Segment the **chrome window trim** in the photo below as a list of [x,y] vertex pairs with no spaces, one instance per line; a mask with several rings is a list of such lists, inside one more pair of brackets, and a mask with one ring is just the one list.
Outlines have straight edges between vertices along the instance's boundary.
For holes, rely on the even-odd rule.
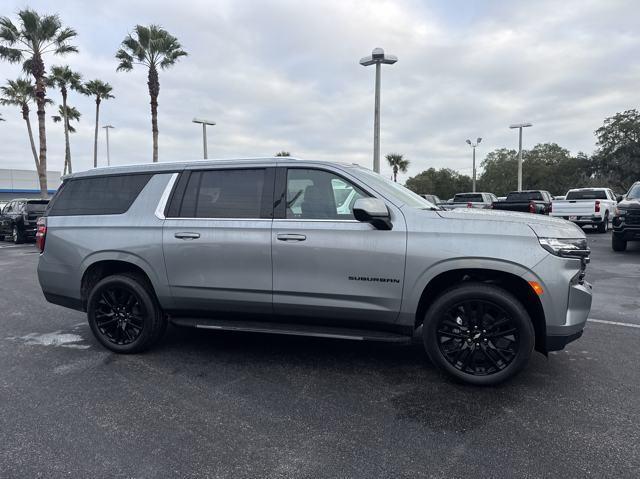
[[156,209],[155,211],[155,215],[158,219],[162,220],[166,220],[164,212],[166,205],[177,178],[178,178],[179,173],[175,172],[177,173],[173,173],[162,194]]
[[225,218],[193,217],[167,217],[166,220],[184,220],[195,221],[193,220],[202,221],[248,221],[255,222],[253,221],[270,222],[274,220],[271,218]]

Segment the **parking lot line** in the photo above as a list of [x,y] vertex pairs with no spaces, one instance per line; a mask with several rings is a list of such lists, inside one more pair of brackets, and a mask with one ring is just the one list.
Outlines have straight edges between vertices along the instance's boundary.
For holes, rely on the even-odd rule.
[[610,321],[591,318],[589,318],[588,321],[593,322],[612,325],[622,326],[634,328],[640,328],[640,324],[636,324],[623,322]]

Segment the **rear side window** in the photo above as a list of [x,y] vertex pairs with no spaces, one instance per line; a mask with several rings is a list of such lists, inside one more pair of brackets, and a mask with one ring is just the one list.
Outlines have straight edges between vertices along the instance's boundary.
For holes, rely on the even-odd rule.
[[481,194],[456,194],[454,198],[454,203],[465,202],[483,202],[483,198]]
[[570,191],[567,195],[565,200],[580,200],[599,199],[603,200],[607,199],[607,196],[605,190],[579,190],[575,191]]
[[170,217],[194,218],[251,218],[255,219],[270,217],[265,207],[271,203],[271,189],[266,186],[266,169],[221,169],[219,170],[194,171],[189,174],[182,175],[173,196],[168,212]]
[[52,202],[48,214],[50,216],[97,215],[122,214],[127,211],[153,175],[147,174],[136,174],[134,175],[120,175],[72,179],[65,183]]

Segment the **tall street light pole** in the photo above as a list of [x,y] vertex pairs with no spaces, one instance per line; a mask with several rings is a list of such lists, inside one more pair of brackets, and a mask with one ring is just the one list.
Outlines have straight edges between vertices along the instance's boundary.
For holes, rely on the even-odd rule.
[[195,118],[192,120],[194,124],[195,123],[202,124],[203,136],[203,150],[204,154],[203,158],[206,159],[208,158],[207,149],[207,136],[206,129],[207,125],[211,125],[212,126],[217,124],[215,122],[202,119]]
[[109,139],[109,130],[115,128],[111,125],[104,125],[106,126],[101,127],[105,129],[106,136],[106,140],[107,160],[107,165],[110,166],[110,158]]
[[522,191],[522,134],[523,128],[530,127],[532,126],[532,123],[525,122],[525,123],[514,124],[509,127],[511,129],[519,129],[519,143],[518,164],[518,191]]
[[375,91],[374,122],[374,149],[373,168],[375,172],[380,173],[380,94],[381,72],[381,64],[393,64],[398,61],[397,57],[393,55],[385,55],[383,48],[375,48],[370,56],[362,58],[359,63],[364,66],[376,65]]
[[476,143],[472,143],[470,139],[466,139],[466,143],[472,147],[473,151],[473,168],[472,187],[472,191],[476,193],[476,147],[481,143],[482,139],[481,137],[477,137]]

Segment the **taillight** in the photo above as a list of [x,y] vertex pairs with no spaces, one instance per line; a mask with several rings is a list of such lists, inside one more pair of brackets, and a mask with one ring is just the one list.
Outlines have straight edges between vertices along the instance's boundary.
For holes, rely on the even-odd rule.
[[473,208],[473,206],[472,202],[468,202],[467,204],[467,208]]
[[46,235],[47,231],[47,226],[46,217],[40,217],[37,222],[36,241],[36,245],[40,252],[43,253],[45,248]]
[[529,212],[531,213],[535,213],[536,211],[536,206],[534,202],[530,202],[529,205]]
[[548,210],[550,214],[552,211],[552,204],[553,203],[549,204],[549,208]]
[[597,200],[595,202],[595,211],[596,213],[600,212],[600,202],[601,201]]

